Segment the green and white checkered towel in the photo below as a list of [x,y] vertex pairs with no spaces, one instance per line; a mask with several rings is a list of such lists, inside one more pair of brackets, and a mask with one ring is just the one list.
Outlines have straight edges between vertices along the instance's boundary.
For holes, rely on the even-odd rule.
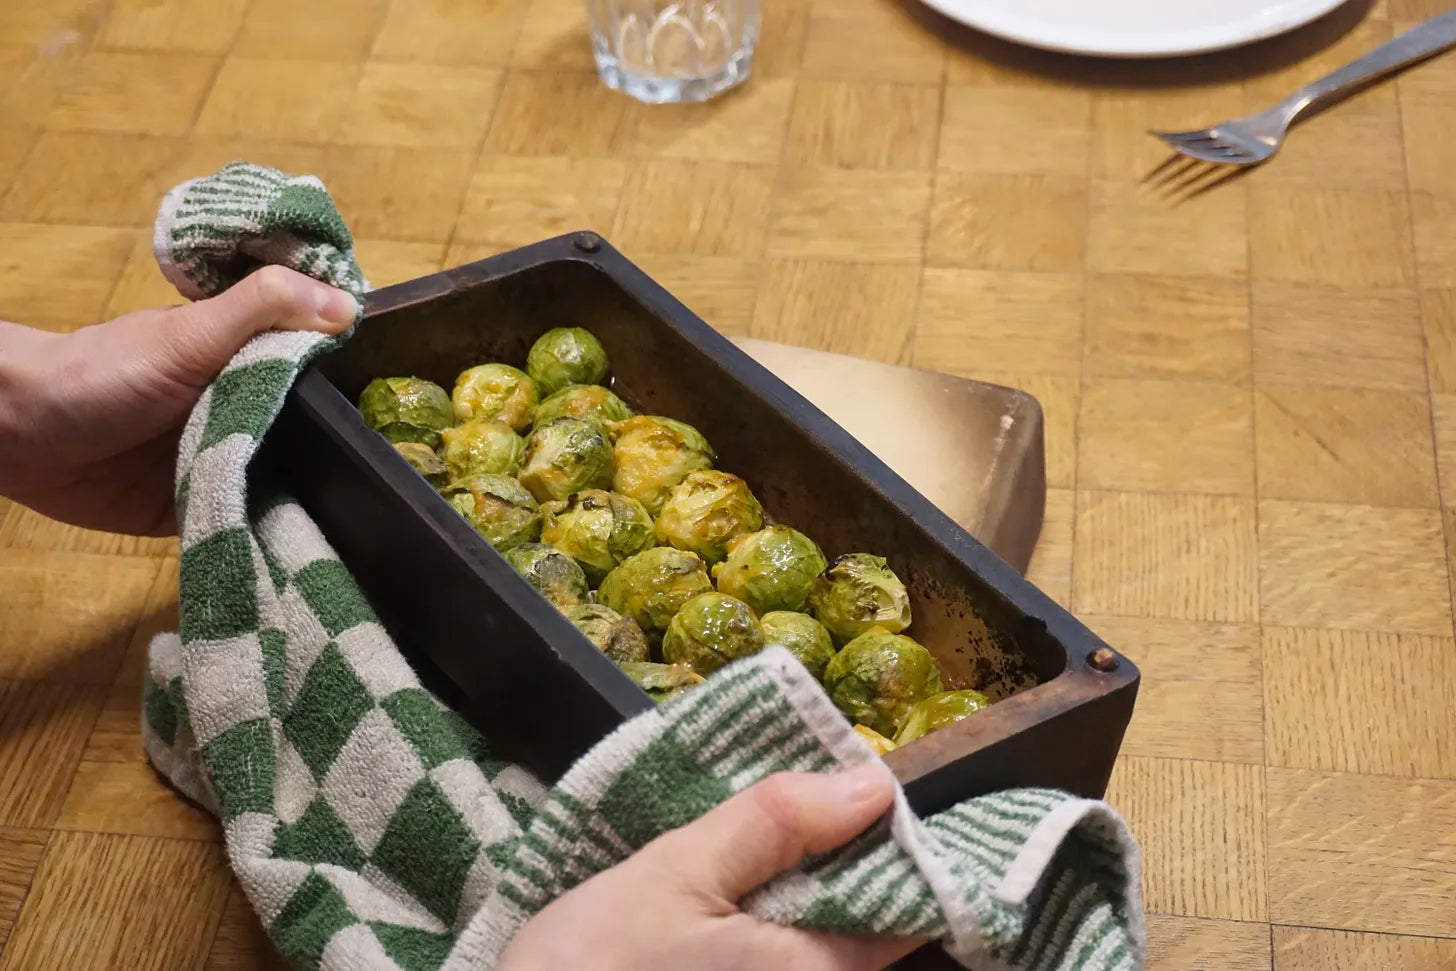
[[[829,771],[875,758],[800,665],[779,648],[729,666],[680,699],[635,718],[600,743],[550,789],[521,768],[492,761],[476,734],[421,686],[343,564],[305,512],[272,482],[248,481],[248,465],[301,368],[348,337],[276,332],[250,340],[202,397],[183,434],[176,479],[181,542],[180,630],[152,643],[143,719],[148,754],[175,786],[220,816],[232,867],[273,942],[297,968],[445,970],[491,968],[517,928],[560,894],[774,771]],[[771,922],[836,931],[929,935],[968,968],[1133,969],[1142,964],[1143,934],[1136,847],[1122,819],[1105,804],[1045,790],[1016,790],[975,799],[926,820],[916,819],[901,794],[887,818],[849,846],[776,879],[744,904],[749,911]],[[361,295],[368,288],[353,258],[351,237],[320,182],[236,162],[169,192],[160,211],[155,246],[165,273],[186,296],[220,292],[263,263],[282,263]]]

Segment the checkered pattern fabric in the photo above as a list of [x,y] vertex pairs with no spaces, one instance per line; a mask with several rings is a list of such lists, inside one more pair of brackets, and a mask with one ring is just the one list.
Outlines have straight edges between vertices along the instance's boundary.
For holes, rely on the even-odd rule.
[[[182,540],[179,632],[152,643],[143,725],[150,758],[180,789],[215,812],[224,826],[229,857],[249,900],[280,951],[298,968],[450,970],[493,966],[516,929],[561,893],[777,770],[825,771],[874,759],[807,672],[778,647],[728,667],[679,700],[631,720],[603,741],[549,789],[521,768],[493,761],[471,728],[422,688],[348,572],[306,513],[274,484],[248,477],[249,462],[299,371],[342,340],[309,333],[269,333],[250,341],[203,396],[184,431],[178,464],[177,503]],[[778,878],[743,904],[762,919],[838,932],[928,934],[966,967],[1129,969],[1142,965],[1143,933],[1136,847],[1120,817],[1105,804],[1050,791],[1019,790],[978,798],[922,822],[899,795],[888,818],[849,846]],[[320,183],[238,163],[172,190],[163,204],[155,238],[163,269],[185,294],[217,293],[263,262],[280,262],[361,294],[368,288],[353,260],[348,232]]]

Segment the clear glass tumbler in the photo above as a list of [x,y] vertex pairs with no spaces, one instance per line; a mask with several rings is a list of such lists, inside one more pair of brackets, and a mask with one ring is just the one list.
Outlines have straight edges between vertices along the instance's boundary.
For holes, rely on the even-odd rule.
[[761,19],[760,0],[587,0],[595,57],[601,79],[608,86],[647,103],[703,101],[742,82],[748,77]]

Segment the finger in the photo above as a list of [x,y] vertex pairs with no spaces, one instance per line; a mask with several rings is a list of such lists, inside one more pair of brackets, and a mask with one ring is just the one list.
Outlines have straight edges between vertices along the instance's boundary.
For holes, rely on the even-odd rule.
[[643,861],[690,890],[731,907],[747,893],[801,860],[805,855],[825,852],[849,841],[882,815],[891,803],[894,791],[893,777],[882,763],[875,761],[848,771],[831,774],[779,773],[769,777],[729,799],[694,822],[662,836],[642,850]]
[[170,337],[179,359],[209,381],[252,336],[270,330],[315,330],[331,334],[341,332],[356,320],[359,304],[352,295],[284,267],[274,266],[262,267],[220,295],[182,307],[168,314],[172,328]]

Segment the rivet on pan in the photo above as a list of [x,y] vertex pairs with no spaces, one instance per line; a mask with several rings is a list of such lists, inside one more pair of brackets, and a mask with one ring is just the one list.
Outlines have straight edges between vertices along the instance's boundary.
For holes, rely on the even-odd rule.
[[1100,672],[1109,672],[1115,669],[1118,663],[1117,655],[1110,648],[1102,647],[1091,652],[1087,657],[1087,664]]
[[590,232],[583,232],[577,234],[574,239],[574,246],[583,252],[592,253],[596,252],[601,249],[602,241],[597,234]]

